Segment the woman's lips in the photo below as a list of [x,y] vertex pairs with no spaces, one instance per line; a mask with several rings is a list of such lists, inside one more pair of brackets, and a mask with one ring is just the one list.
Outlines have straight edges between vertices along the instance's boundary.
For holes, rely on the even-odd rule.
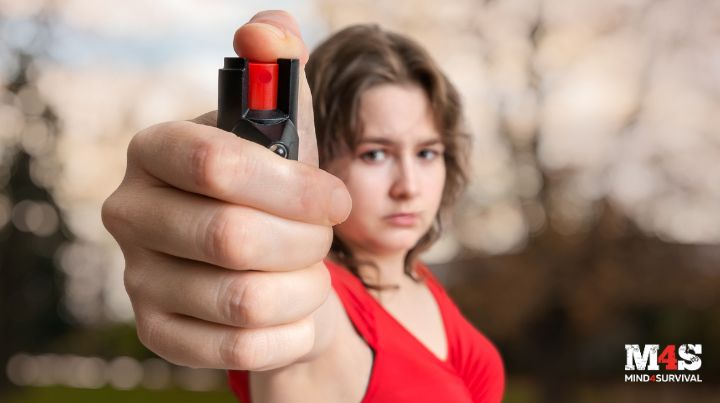
[[384,217],[384,220],[391,225],[402,227],[411,227],[416,225],[419,219],[419,215],[416,213],[401,213],[389,215]]

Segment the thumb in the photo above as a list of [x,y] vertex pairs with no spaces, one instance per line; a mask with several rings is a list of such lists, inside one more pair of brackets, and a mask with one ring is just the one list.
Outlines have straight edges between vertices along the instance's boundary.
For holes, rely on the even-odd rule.
[[301,32],[296,20],[287,12],[280,10],[269,10],[258,13],[236,31],[234,37],[233,46],[238,56],[261,62],[273,62],[278,58],[298,58],[303,66],[307,62],[309,53],[302,39]]
[[251,20],[236,31],[234,38],[233,46],[238,56],[261,62],[275,62],[278,58],[299,59],[302,66],[299,79],[298,118],[297,125],[299,140],[298,160],[307,164],[318,167],[318,155],[311,94],[304,71],[304,66],[308,59],[309,53],[302,39],[299,27],[296,21],[289,13],[279,10],[271,10],[258,13]]

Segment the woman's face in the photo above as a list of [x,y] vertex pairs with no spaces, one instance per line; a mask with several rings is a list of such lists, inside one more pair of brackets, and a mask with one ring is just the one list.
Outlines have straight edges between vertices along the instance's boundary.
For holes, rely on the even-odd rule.
[[335,227],[336,233],[355,254],[387,255],[406,251],[412,248],[429,229],[439,208],[445,181],[444,150],[440,135],[434,125],[432,114],[426,94],[419,86],[386,84],[371,88],[362,94],[359,109],[363,130],[360,142],[354,152],[337,159],[328,164],[328,170],[344,181],[352,197],[353,204],[351,213],[345,222]]

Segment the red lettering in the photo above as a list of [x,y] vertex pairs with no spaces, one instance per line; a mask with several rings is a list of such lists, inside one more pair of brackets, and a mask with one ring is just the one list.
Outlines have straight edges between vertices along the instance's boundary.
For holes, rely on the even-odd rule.
[[668,345],[662,352],[658,357],[658,363],[662,363],[666,364],[666,370],[677,370],[677,361],[675,352],[676,352],[676,345]]

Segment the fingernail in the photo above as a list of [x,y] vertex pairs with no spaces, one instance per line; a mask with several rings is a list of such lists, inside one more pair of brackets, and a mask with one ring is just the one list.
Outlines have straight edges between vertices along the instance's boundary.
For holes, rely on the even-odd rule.
[[334,189],[331,196],[331,207],[330,205],[331,218],[334,223],[341,223],[346,220],[351,210],[352,204],[352,200],[347,190],[343,187],[339,187]]
[[260,22],[256,21],[252,21],[245,25],[255,25],[262,28],[272,32],[274,34],[281,39],[285,39],[285,30],[280,27],[276,25],[271,22],[265,21]]

